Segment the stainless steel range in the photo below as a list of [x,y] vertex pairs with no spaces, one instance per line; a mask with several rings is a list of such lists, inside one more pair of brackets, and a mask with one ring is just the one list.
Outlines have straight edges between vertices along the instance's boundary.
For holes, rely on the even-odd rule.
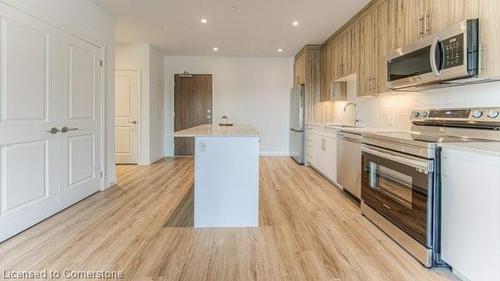
[[411,115],[412,131],[407,133],[396,132],[392,133],[371,133],[363,134],[362,158],[362,190],[361,194],[362,204],[362,213],[379,227],[427,267],[438,266],[442,264],[439,257],[440,205],[440,143],[449,143],[487,141],[500,141],[500,108],[470,108],[466,109],[434,109],[413,111]]

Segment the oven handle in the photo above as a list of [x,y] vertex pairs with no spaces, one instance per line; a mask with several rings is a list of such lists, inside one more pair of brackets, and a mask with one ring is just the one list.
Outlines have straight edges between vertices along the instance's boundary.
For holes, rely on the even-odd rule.
[[433,172],[434,160],[426,160],[420,159],[402,154],[386,151],[388,150],[383,149],[368,147],[365,145],[363,145],[361,150],[364,152],[399,163],[415,168],[424,173]]

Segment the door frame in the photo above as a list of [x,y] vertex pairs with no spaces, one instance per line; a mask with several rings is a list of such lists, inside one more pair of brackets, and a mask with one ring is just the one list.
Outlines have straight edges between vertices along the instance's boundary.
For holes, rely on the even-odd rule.
[[[138,98],[137,119],[139,120],[137,126],[137,161],[136,165],[141,165],[142,147],[142,138],[143,128],[142,124],[144,120],[143,119],[143,112],[142,107],[143,103],[142,98],[143,100],[142,85],[142,68],[115,68],[114,77],[115,79],[114,106],[116,106],[116,73],[119,71],[131,71],[137,73],[137,84]],[[117,115],[113,114],[113,119],[115,119]],[[113,132],[115,129],[117,124],[114,124]],[[117,164],[115,160],[115,166]],[[112,152],[115,154],[115,151]],[[116,139],[116,133],[115,136]]]
[[100,177],[101,175],[100,184],[101,184],[100,188],[101,192],[107,188],[106,184],[106,180],[108,172],[106,164],[107,145],[106,141],[107,139],[106,130],[107,128],[106,123],[107,119],[106,117],[107,109],[106,111],[107,103],[106,91],[108,83],[106,77],[107,66],[106,61],[107,57],[106,55],[107,51],[105,46],[96,45],[101,51],[100,57],[100,61],[102,62],[100,78],[100,102],[101,106],[99,114],[100,114],[100,138],[99,138],[101,153],[99,161],[100,161]]

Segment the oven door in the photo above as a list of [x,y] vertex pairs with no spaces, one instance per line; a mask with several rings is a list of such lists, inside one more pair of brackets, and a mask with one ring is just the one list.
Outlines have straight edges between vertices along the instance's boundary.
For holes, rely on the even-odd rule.
[[362,201],[413,238],[426,247],[432,247],[432,201],[434,174],[434,161],[415,157],[375,147],[364,145],[362,149]]
[[387,86],[391,89],[400,89],[434,83],[440,80],[439,76],[443,66],[444,51],[440,40],[438,36],[429,36],[403,48],[397,49],[388,54],[386,63],[387,65]]

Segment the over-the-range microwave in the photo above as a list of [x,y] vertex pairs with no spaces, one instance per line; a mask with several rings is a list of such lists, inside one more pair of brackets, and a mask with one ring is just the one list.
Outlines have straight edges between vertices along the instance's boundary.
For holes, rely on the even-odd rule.
[[478,33],[479,23],[478,19],[471,19],[462,21],[439,32],[419,40],[414,43],[395,50],[389,53],[386,60],[387,66],[387,82],[388,88],[395,90],[415,90],[428,88],[441,87],[453,84],[451,81],[465,80],[463,79],[477,77],[479,72],[479,42]]

